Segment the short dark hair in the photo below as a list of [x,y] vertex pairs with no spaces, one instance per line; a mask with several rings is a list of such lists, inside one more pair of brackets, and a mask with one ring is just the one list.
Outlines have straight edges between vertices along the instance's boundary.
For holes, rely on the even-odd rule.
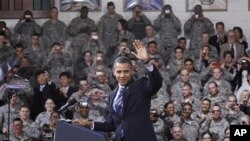
[[113,67],[114,69],[114,65],[117,63],[122,63],[123,64],[127,63],[131,66],[129,67],[132,67],[132,64],[130,58],[122,56],[117,58],[116,58],[113,63]]
[[64,76],[70,79],[71,77],[72,79],[71,73],[66,71],[65,72],[61,72],[59,76],[60,79],[62,76]]
[[208,101],[210,104],[211,106],[211,100],[207,98],[203,98],[205,99],[202,99],[202,101]]
[[14,118],[13,121],[13,123],[17,121],[21,122],[23,125],[23,120],[22,122],[21,118]]
[[118,20],[119,24],[120,23],[123,30],[128,30],[128,24],[127,20],[123,19]]
[[21,111],[22,108],[26,108],[30,111],[31,110],[29,106],[26,104],[25,104],[21,106],[20,109]]
[[206,133],[205,131],[202,135],[202,139],[204,135],[208,134],[211,138],[212,140],[213,138],[212,134],[208,131]]
[[24,48],[23,44],[19,43],[17,44],[16,44],[14,48],[17,49],[15,48],[20,48],[24,49]]
[[181,40],[186,40],[184,41],[188,40],[184,37],[180,37],[178,40],[179,43]]
[[191,106],[189,107],[193,108],[193,105],[191,103],[187,102],[183,104],[182,109],[186,106]]
[[190,58],[188,58],[184,60],[184,64],[187,62],[191,62],[193,65],[193,60]]
[[234,58],[233,53],[229,50],[230,51],[226,51],[223,53],[223,57],[225,60],[226,55],[230,55],[233,59]]
[[81,10],[85,10],[89,11],[89,8],[87,6],[83,6],[82,5]]
[[219,25],[223,26],[223,29],[225,27],[224,23],[220,21],[221,22],[217,22],[216,25],[217,28]]
[[115,8],[115,6],[114,2],[111,1],[107,3],[107,7],[112,6],[114,6]]
[[168,101],[170,102],[166,102],[164,105],[164,109],[165,109],[171,104],[173,104],[173,101]]
[[143,8],[139,5],[135,5],[133,8],[133,10],[137,7],[139,7],[141,9]]
[[192,89],[192,85],[188,82],[187,82],[185,83],[184,83],[183,87],[186,86],[190,88],[191,89]]
[[236,30],[238,30],[240,34],[240,38],[243,38],[243,31],[241,27],[235,27],[233,28],[234,32]]
[[151,44],[155,44],[157,47],[157,43],[154,41],[150,41],[149,43],[148,41],[148,46]]
[[218,87],[218,85],[215,81],[212,81],[208,82],[208,85],[213,84],[217,87]]
[[183,48],[179,47],[176,47],[174,50],[175,54],[178,49],[182,50],[183,53]]
[[92,57],[92,52],[89,50],[87,50],[83,52],[83,56],[84,56],[88,53],[91,54]]
[[120,43],[123,42],[124,42],[128,43],[128,39],[126,38],[122,38],[120,42]]

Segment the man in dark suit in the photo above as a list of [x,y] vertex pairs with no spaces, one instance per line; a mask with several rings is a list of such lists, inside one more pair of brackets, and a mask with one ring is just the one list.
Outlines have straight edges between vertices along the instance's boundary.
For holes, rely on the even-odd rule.
[[48,98],[52,98],[54,101],[54,95],[56,91],[56,87],[54,83],[50,84],[48,84],[45,76],[45,70],[40,70],[36,72],[36,79],[38,84],[34,89],[34,94],[31,98],[29,102],[31,107],[31,119],[33,119],[34,120],[39,113],[45,110],[44,109],[45,102]]
[[143,77],[133,82],[132,75],[132,65],[130,60],[126,57],[119,57],[114,61],[113,68],[113,73],[116,78],[118,82],[118,87],[111,92],[109,96],[109,107],[110,113],[107,121],[103,123],[93,122],[82,120],[77,119],[73,121],[74,123],[91,128],[91,129],[101,131],[115,131],[116,135],[116,141],[157,141],[152,124],[150,120],[150,108],[151,96],[155,94],[160,88],[162,84],[162,78],[160,74],[156,68],[149,62],[149,57],[145,47],[141,41],[136,40],[134,43],[134,46],[137,53],[132,53],[138,59],[144,63],[148,71],[148,78]]
[[223,22],[217,22],[216,25],[216,32],[218,33],[210,37],[209,41],[209,45],[210,44],[216,47],[217,50],[219,54],[217,55],[220,55],[220,45],[221,45],[227,42],[228,40],[226,35],[225,34],[225,26]]

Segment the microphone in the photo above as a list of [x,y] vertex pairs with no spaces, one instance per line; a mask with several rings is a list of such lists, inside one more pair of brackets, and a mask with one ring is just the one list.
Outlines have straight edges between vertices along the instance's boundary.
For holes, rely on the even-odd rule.
[[69,106],[73,105],[78,102],[77,101],[75,98],[69,101],[58,110],[58,112],[62,112],[66,110]]

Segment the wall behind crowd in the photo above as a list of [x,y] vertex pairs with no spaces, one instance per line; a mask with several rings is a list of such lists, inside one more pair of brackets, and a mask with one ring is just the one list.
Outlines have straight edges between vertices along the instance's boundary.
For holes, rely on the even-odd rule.
[[[227,0],[228,2],[228,6],[227,11],[214,11],[204,12],[205,17],[209,18],[213,23],[215,23],[219,21],[223,21],[224,22],[226,26],[226,30],[233,28],[235,26],[241,26],[247,39],[248,43],[250,43],[250,11],[248,11],[248,0]],[[186,21],[190,18],[193,13],[194,12],[187,12],[186,9],[186,0],[164,0],[165,4],[169,4],[172,5],[173,9],[174,12],[181,21],[183,26]],[[116,6],[116,10],[119,14],[123,15],[125,19],[127,19],[131,18],[132,14],[131,12],[124,12],[123,9],[123,1],[125,0],[101,0],[102,4],[102,11],[100,12],[90,12],[89,15],[95,22],[98,22],[99,18],[105,13],[107,12],[106,7],[106,5],[108,1],[112,1],[114,2]],[[79,16],[79,12],[60,12],[59,17],[59,18],[67,24],[75,17]],[[160,11],[155,11],[157,12],[144,12],[151,21],[154,21],[160,13]],[[13,28],[18,21],[17,19],[13,20],[5,20],[10,28],[13,29]],[[38,24],[42,25],[47,19],[38,19],[36,20]],[[60,8],[60,0],[55,0],[55,5]]]

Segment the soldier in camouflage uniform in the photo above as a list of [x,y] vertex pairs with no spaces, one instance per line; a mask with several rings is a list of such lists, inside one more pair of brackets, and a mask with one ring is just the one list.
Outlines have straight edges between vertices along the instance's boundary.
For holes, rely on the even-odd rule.
[[166,67],[166,68],[169,72],[171,80],[174,80],[180,71],[183,67],[184,65],[183,50],[182,48],[178,47],[176,47],[174,51],[175,53],[175,57],[171,60],[169,62],[167,66]]
[[90,115],[94,117],[98,117],[100,118],[103,123],[106,118],[107,118],[108,112],[108,105],[107,101],[104,100],[104,96],[105,96],[104,92],[98,88],[94,88],[92,89],[91,89],[89,93],[90,97],[89,96],[88,102],[90,106]]
[[50,118],[51,114],[54,110],[55,106],[55,104],[53,100],[54,99],[49,99],[51,98],[47,99],[44,106],[46,110],[45,111],[38,114],[35,120],[35,121],[39,126],[40,127],[44,126],[45,124],[49,124],[50,122]]
[[[180,37],[178,40],[178,45],[177,46],[182,48],[183,50],[183,58],[185,59],[189,58],[193,60],[194,60],[194,56],[190,50],[188,49],[187,48],[187,39],[184,37]],[[175,55],[175,52],[172,52],[169,60],[173,60]]]
[[183,136],[189,141],[194,141],[198,140],[199,134],[199,127],[200,129],[198,122],[191,118],[192,112],[193,112],[192,105],[189,103],[185,103],[183,106],[181,118],[181,126],[183,130]]
[[182,92],[180,98],[179,98],[174,101],[175,107],[176,108],[175,111],[180,112],[182,107],[185,103],[190,103],[192,105],[193,109],[193,111],[198,111],[199,109],[200,104],[200,100],[193,96],[192,93],[192,87],[189,83],[185,83],[182,88]]
[[23,17],[21,17],[21,18],[14,28],[14,32],[17,34],[19,34],[20,38],[20,43],[24,45],[25,49],[27,47],[28,43],[29,40],[30,42],[31,35],[35,33],[36,34],[41,34],[42,30],[40,26],[40,25],[37,24],[34,20],[32,12],[28,10],[27,9],[24,13]]
[[231,94],[232,94],[231,86],[230,83],[223,79],[222,74],[222,70],[219,68],[215,68],[217,67],[213,68],[212,73],[213,73],[212,75],[213,77],[209,79],[207,83],[205,84],[204,89],[204,90],[206,94],[208,90],[208,86],[209,82],[214,81],[216,82],[218,86],[219,92],[221,95],[221,96],[225,98],[226,97]]
[[163,112],[162,112],[160,116],[164,122],[165,126],[165,130],[167,139],[170,140],[173,138],[171,133],[170,130],[173,126],[179,124],[181,120],[179,116],[176,114],[174,104],[172,101],[168,101],[170,102],[165,103]]
[[161,50],[162,45],[161,44],[162,42],[158,35],[156,35],[154,28],[152,24],[150,24],[145,27],[146,37],[143,38],[142,41],[146,46],[149,42],[154,41],[156,42],[159,49]]
[[227,99],[227,101],[225,105],[226,105],[225,108],[226,109],[225,112],[225,118],[229,123],[231,125],[240,125],[241,123],[240,119],[244,116],[245,116],[244,112],[240,111],[237,101],[236,96],[234,95],[229,95]]
[[210,34],[211,35],[213,35],[215,31],[213,25],[213,23],[207,18],[203,16],[203,10],[201,5],[197,5],[194,7],[194,11],[195,15],[192,16],[184,25],[184,33],[186,37],[190,38],[190,44],[189,49],[194,53],[196,60],[199,56],[199,51],[202,40],[201,39],[202,36],[201,36],[203,32],[206,32]]
[[134,34],[136,39],[140,39],[140,40],[144,38],[146,34],[145,31],[145,29],[146,25],[151,24],[151,22],[142,12],[142,7],[139,5],[135,5],[133,8],[133,14],[132,18],[129,19],[128,23],[128,27],[130,31]]
[[[10,108],[11,108],[10,113],[11,117],[10,115],[10,122],[14,119],[18,117],[19,117],[19,110],[22,103],[16,94],[14,93],[11,98],[10,101]],[[8,104],[5,105],[1,107],[0,108],[0,118],[1,122],[0,124],[1,130],[4,134],[5,133],[7,132],[8,122]]]
[[44,47],[39,43],[40,37],[39,35],[35,34],[34,33],[31,37],[31,44],[29,45],[28,46],[24,51],[27,57],[31,59],[31,63],[32,65],[41,66],[44,64],[44,61],[46,57],[45,57],[47,53],[46,52],[44,49]]
[[92,30],[90,33],[89,39],[87,47],[87,50],[90,50],[94,55],[99,51],[103,51],[106,55],[106,50],[105,48],[102,40],[99,36],[96,30]]
[[107,6],[108,13],[107,13],[101,17],[99,22],[98,25],[98,29],[100,37],[103,41],[105,48],[110,48],[115,47],[118,41],[118,37],[117,24],[118,20],[124,18],[121,15],[116,13],[115,10],[115,6],[113,2],[109,2],[108,1]]
[[215,46],[214,46],[210,44],[209,45],[209,40],[210,34],[206,32],[203,32],[201,36],[202,36],[201,39],[202,41],[200,46],[198,47],[203,47],[205,45],[209,46],[209,54],[210,58],[214,60],[218,60],[219,59],[218,52]]
[[18,41],[17,42],[17,37],[12,33],[10,28],[8,27],[7,26],[6,22],[4,21],[0,21],[0,33],[4,33],[6,37],[5,36],[6,40],[5,41],[7,46],[11,46],[9,45],[15,46],[16,45]]
[[20,118],[16,118],[14,119],[12,125],[13,123],[12,133],[10,135],[10,140],[13,141],[32,141],[32,138],[29,137],[27,133],[24,132],[23,127],[23,122]]
[[42,35],[44,45],[46,49],[47,53],[48,54],[49,54],[51,50],[51,46],[54,42],[58,42],[62,44],[64,44],[66,39],[66,28],[67,30],[65,23],[58,19],[58,9],[57,7],[53,7],[51,10],[50,15],[51,13],[51,19],[44,23],[42,27],[43,37]]
[[[154,26],[157,31],[159,31],[160,38],[161,38],[163,43],[162,44],[163,46],[161,47],[162,51],[163,58],[168,58],[171,54],[176,46],[177,46],[178,38],[178,37],[181,33],[181,23],[179,19],[175,16],[170,5],[166,5],[162,8],[162,12],[154,22]],[[169,61],[166,59],[165,62]]]
[[134,50],[132,43],[134,42],[135,38],[134,34],[128,30],[128,22],[124,19],[120,19],[119,21],[118,19],[117,28],[119,32],[118,37],[118,42],[116,43],[120,43],[123,39],[127,39],[128,41],[128,46],[130,50]]
[[205,95],[204,98],[206,98],[210,100],[211,102],[212,107],[213,105],[218,104],[221,106],[223,106],[225,103],[226,97],[221,95],[219,92],[217,83],[214,81],[212,81],[208,83],[208,95]]
[[209,127],[209,132],[212,133],[214,141],[220,141],[222,140],[224,136],[224,132],[227,127],[229,127],[229,123],[224,119],[226,118],[222,118],[221,115],[221,107],[218,105],[214,105],[212,108],[212,117]]
[[81,14],[80,16],[73,19],[70,23],[67,29],[69,35],[73,37],[74,37],[82,33],[87,33],[88,31],[95,30],[96,28],[95,22],[91,19],[88,16],[88,11],[89,11],[88,7],[84,6],[81,9]]
[[72,60],[70,55],[64,48],[61,44],[57,43],[56,42],[53,46],[52,50],[47,59],[44,66],[48,69],[51,74],[51,80],[57,85],[55,86],[59,86],[59,81],[58,77],[60,73],[66,71],[71,72],[72,70]]
[[174,101],[180,99],[180,98],[182,94],[182,90],[183,86],[185,83],[189,83],[192,87],[192,95],[198,99],[201,99],[201,94],[200,89],[201,89],[199,85],[194,82],[190,81],[189,78],[189,74],[188,70],[184,69],[183,68],[180,72],[180,77],[181,75],[180,81],[179,81],[172,86],[171,89],[171,95],[170,99]]

